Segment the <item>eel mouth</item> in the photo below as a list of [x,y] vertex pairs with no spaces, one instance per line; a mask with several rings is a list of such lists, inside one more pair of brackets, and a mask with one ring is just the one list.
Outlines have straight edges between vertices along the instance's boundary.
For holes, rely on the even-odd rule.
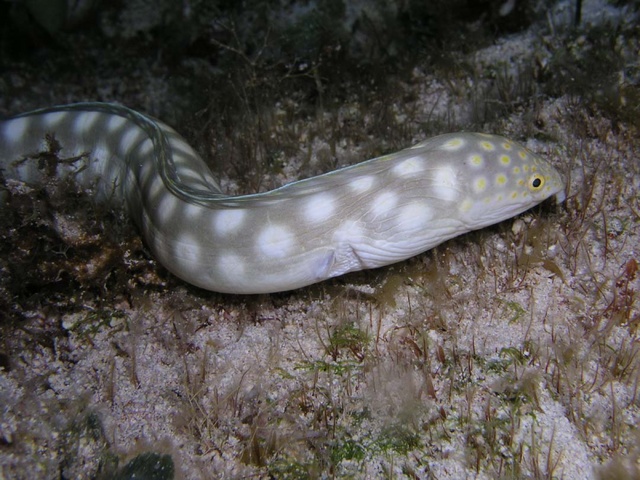
[[566,198],[566,194],[565,189],[562,189],[562,190],[555,194],[554,196],[556,204],[560,204],[564,202]]

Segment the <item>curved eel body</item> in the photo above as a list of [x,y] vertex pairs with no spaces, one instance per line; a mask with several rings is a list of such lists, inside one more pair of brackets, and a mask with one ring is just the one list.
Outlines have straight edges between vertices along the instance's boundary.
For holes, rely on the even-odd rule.
[[[291,184],[265,193],[234,197],[225,195],[199,155],[172,129],[161,122],[127,108],[113,104],[83,103],[38,110],[0,122],[0,167],[4,176],[32,183],[43,182],[48,174],[33,158],[53,139],[62,147],[53,173],[57,176],[70,176],[83,187],[92,189],[99,200],[125,205],[157,259],[171,272],[188,282],[208,290],[230,293],[268,293],[298,288],[353,271],[383,266],[409,258],[458,235],[508,219],[555,195],[560,201],[564,199],[564,184],[559,174],[550,164],[518,144],[499,136],[473,133],[446,134],[430,139],[405,150]],[[62,160],[77,157],[75,161]]]

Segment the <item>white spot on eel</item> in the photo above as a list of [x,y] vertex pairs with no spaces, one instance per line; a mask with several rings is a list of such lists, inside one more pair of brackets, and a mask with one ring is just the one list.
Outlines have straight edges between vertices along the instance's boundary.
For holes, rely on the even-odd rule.
[[126,121],[126,118],[121,116],[117,116],[113,115],[115,116],[110,116],[108,121],[107,124],[107,128],[109,132],[113,132],[116,131],[125,125]]
[[283,258],[290,254],[292,249],[294,246],[294,236],[287,228],[280,226],[268,225],[257,237],[256,247],[259,254],[272,258]]
[[74,119],[73,126],[75,133],[80,135],[90,131],[94,128],[95,124],[101,116],[100,112],[83,112]]
[[461,191],[457,177],[457,170],[451,166],[447,165],[437,168],[433,185],[433,190],[437,198],[443,201],[453,201],[458,200]]
[[393,172],[401,176],[407,176],[418,173],[424,170],[423,160],[419,157],[412,157],[398,164],[393,167]]
[[371,189],[375,182],[375,178],[372,176],[362,176],[352,180],[349,184],[350,188],[356,193],[361,194]]
[[314,195],[307,200],[306,200],[304,208],[304,218],[312,223],[320,223],[325,221],[333,215],[336,209],[335,200],[332,196],[326,193],[321,193]]
[[14,122],[8,123],[3,129],[3,137],[5,138],[5,142],[16,142],[20,140],[24,135],[28,127],[31,123],[28,118],[17,118]]
[[399,211],[397,219],[398,226],[404,231],[409,232],[426,228],[430,220],[434,219],[434,213],[429,205],[423,201],[411,203],[401,208]]
[[55,112],[55,111],[47,114],[43,117],[43,121],[44,125],[50,128],[54,128],[60,123],[68,117],[68,112],[59,111]]
[[216,212],[213,220],[214,231],[219,235],[223,237],[237,231],[242,224],[246,215],[246,211],[242,209],[227,209]]
[[375,217],[379,217],[383,216],[388,213],[397,205],[398,201],[398,197],[396,193],[387,191],[382,193],[374,199],[372,207],[372,212]]
[[62,156],[89,154],[76,163],[61,163],[54,174],[94,187],[99,200],[125,206],[157,259],[169,270],[186,281],[211,291],[246,294],[277,292],[299,288],[352,271],[378,267],[414,256],[458,235],[508,219],[553,196],[562,201],[565,185],[559,173],[550,163],[516,143],[499,136],[474,133],[452,133],[428,139],[402,151],[281,187],[275,191],[236,197],[222,194],[215,178],[199,155],[170,126],[120,105],[100,103],[82,103],[35,110],[0,122],[0,165],[4,178],[42,184],[51,172],[38,170],[41,166],[27,157],[43,148],[46,135],[51,134],[63,148]]
[[226,253],[221,255],[218,264],[218,268],[221,272],[225,272],[228,274],[232,274],[238,277],[243,277],[245,273],[244,263],[242,258],[238,255],[231,253]]

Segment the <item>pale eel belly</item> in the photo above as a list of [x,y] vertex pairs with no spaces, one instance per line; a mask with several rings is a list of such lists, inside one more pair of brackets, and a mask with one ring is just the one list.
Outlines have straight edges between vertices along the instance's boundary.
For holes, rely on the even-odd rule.
[[[42,182],[53,171],[50,164],[46,173],[34,158],[53,138],[62,148],[52,174],[70,178],[94,192],[98,199],[125,206],[156,258],[169,270],[189,283],[217,292],[252,294],[292,290],[349,272],[383,266],[409,258],[458,235],[508,219],[555,195],[559,201],[564,199],[564,184],[559,172],[546,161],[516,143],[499,136],[475,133],[456,133],[437,136],[404,150],[284,186],[269,192],[242,196],[226,196],[199,155],[172,129],[160,121],[115,104],[83,103],[37,110],[0,122],[0,166],[3,176],[31,183]],[[61,160],[80,156],[75,162]]]

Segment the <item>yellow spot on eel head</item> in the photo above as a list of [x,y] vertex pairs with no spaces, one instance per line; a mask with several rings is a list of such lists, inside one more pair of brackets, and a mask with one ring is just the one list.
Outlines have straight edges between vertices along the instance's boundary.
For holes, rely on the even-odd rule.
[[475,181],[474,186],[474,190],[477,192],[481,192],[485,190],[487,183],[485,178],[484,177],[480,177]]
[[471,163],[475,166],[482,166],[483,162],[483,159],[481,155],[479,155],[475,154],[477,155],[472,155],[470,159]]
[[527,158],[527,154],[524,150],[520,150],[518,153],[519,157],[524,160]]
[[461,212],[468,212],[471,208],[473,204],[472,203],[469,199],[465,199],[461,204],[459,208]]
[[504,142],[503,144],[502,142],[502,147],[506,150],[510,150],[512,147],[511,143],[509,142]]
[[505,185],[507,182],[507,178],[505,175],[501,174],[499,174],[496,178],[496,183],[499,185]]
[[529,167],[528,165],[524,165],[523,167],[523,171],[526,173],[527,172],[529,172]]
[[513,168],[513,173],[515,174],[519,174],[521,170],[520,171],[520,167],[517,167],[517,166]]
[[511,161],[511,160],[510,156],[506,155],[501,155],[500,158],[500,162],[504,165],[509,165]]
[[512,199],[516,199],[518,196],[518,192],[514,191],[513,193],[512,191],[511,197]]
[[462,139],[458,138],[453,138],[455,139],[450,140],[444,144],[443,143],[443,148],[447,150],[456,150],[460,148],[463,144],[463,143]]
[[495,148],[494,144],[488,141],[481,141],[480,144],[481,148],[487,151],[493,151]]

